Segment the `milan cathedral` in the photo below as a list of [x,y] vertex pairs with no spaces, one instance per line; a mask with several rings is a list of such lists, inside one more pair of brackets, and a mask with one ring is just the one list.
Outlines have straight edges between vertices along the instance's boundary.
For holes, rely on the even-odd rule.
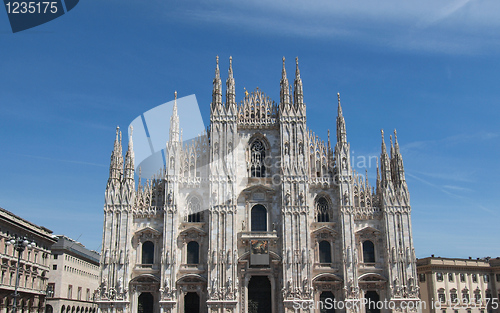
[[[165,152],[165,167],[155,176],[144,182],[135,178],[133,141],[130,135],[126,155],[123,159],[121,134],[117,128],[105,194],[102,254],[97,302],[102,313],[148,313],[201,312],[220,313],[344,312],[349,313],[408,312],[407,305],[419,301],[415,255],[412,237],[409,196],[400,150],[395,131],[387,151],[383,133],[375,188],[353,170],[345,122],[339,96],[336,123],[336,142],[322,141],[307,126],[303,87],[297,59],[293,85],[288,82],[284,57],[278,105],[257,87],[237,105],[231,58],[225,88],[225,102],[217,57],[210,110],[210,123],[207,132],[188,142],[183,142],[176,102],[170,120],[170,130]],[[392,308],[379,308],[367,305],[365,300],[393,302]],[[331,308],[325,304],[337,302],[337,307]]]

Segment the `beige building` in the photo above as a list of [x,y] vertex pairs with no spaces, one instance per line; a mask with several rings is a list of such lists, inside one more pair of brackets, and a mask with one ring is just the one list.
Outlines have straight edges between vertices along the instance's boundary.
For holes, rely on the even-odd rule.
[[12,244],[7,244],[11,239],[22,238],[26,237],[29,242],[34,242],[35,246],[31,248],[26,248],[21,254],[19,265],[19,281],[17,307],[18,312],[27,312],[31,313],[38,312],[44,312],[49,266],[50,246],[57,241],[51,235],[52,231],[44,227],[38,226],[28,221],[23,219],[4,209],[0,208],[0,255],[1,259],[0,294],[0,312],[7,313],[12,311],[14,293],[16,278],[16,269],[18,262],[18,252]]
[[427,258],[417,260],[417,269],[419,280],[420,292],[420,296],[423,302],[422,309],[422,313],[496,313],[500,312],[499,306],[500,294],[500,258],[492,259],[460,259],[436,257],[432,256]]
[[50,261],[50,267],[49,280],[47,292],[47,313],[96,313],[97,307],[94,303],[94,293],[98,286],[99,268],[99,253],[86,249],[82,244],[64,236],[57,236],[57,242],[51,247],[52,255]]

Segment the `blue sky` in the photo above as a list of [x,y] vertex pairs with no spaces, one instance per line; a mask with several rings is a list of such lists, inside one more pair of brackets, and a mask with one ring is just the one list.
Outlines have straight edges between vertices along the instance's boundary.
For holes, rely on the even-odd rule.
[[[476,257],[500,255],[496,238],[500,217],[498,183],[499,171],[500,65],[500,2],[483,0],[437,1],[424,0],[417,2],[390,0],[381,3],[367,0],[351,1],[249,1],[244,3],[228,0],[192,1],[154,1],[109,0],[105,1],[82,1],[69,13],[51,22],[24,32],[12,34],[5,11],[0,13],[0,148],[0,206],[36,223],[80,241],[91,249],[100,250],[102,230],[102,207],[115,126],[125,128],[137,115],[172,99],[176,89],[180,97],[196,94],[204,121],[208,120],[216,55],[220,55],[223,80],[227,76],[228,58],[232,55],[238,102],[243,98],[244,88],[252,91],[256,86],[278,101],[282,56],[286,57],[289,76],[294,72],[294,57],[299,56],[309,127],[326,141],[327,130],[335,128],[336,92],[341,93],[348,138],[355,156],[379,155],[380,151],[380,128],[390,132],[396,127],[403,155],[412,204],[413,234],[417,256]],[[368,170],[371,183],[375,184],[375,170],[374,166]]]

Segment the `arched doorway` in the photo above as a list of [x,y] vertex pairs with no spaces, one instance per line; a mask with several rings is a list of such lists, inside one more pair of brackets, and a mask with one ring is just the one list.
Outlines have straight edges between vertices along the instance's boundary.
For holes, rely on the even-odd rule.
[[51,305],[47,304],[46,307],[46,308],[45,312],[48,313],[53,313],[53,307]]
[[368,313],[380,313],[380,309],[376,307],[379,305],[379,301],[380,299],[378,293],[375,291],[367,291],[364,297],[368,300],[365,307],[365,312]]
[[188,292],[184,297],[184,312],[187,313],[199,313],[200,311],[200,299],[199,295],[195,292]]
[[142,293],[141,293],[138,299],[138,313],[153,313],[153,304],[154,300],[152,294],[148,292],[144,292]]
[[252,276],[249,283],[248,288],[248,313],[272,313],[271,288],[271,284],[267,276]]
[[323,291],[320,295],[320,302],[319,306],[320,310],[321,313],[333,313],[335,312],[334,303],[334,296],[332,292],[330,291]]

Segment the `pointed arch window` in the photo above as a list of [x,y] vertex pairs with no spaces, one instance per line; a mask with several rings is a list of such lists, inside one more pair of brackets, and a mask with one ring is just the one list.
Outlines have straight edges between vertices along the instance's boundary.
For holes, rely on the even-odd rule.
[[321,197],[317,199],[316,204],[316,210],[317,222],[330,222],[329,204],[325,197]]
[[267,212],[266,208],[262,205],[259,204],[254,206],[251,211],[251,231],[267,231]]
[[150,241],[147,241],[143,243],[142,248],[142,264],[153,264],[154,262],[154,243]]
[[199,264],[199,246],[198,242],[194,241],[192,241],[188,243],[187,248],[187,264]]
[[324,264],[332,263],[331,246],[330,242],[324,240],[319,243],[319,263]]
[[265,159],[266,155],[265,147],[262,141],[257,139],[251,144],[250,151],[250,171],[251,177],[265,177],[266,175]]
[[375,263],[375,250],[373,242],[369,240],[367,240],[363,242],[363,262],[366,263]]
[[193,197],[189,199],[188,206],[188,222],[201,222],[202,220],[201,208],[201,204],[200,200],[196,197]]

